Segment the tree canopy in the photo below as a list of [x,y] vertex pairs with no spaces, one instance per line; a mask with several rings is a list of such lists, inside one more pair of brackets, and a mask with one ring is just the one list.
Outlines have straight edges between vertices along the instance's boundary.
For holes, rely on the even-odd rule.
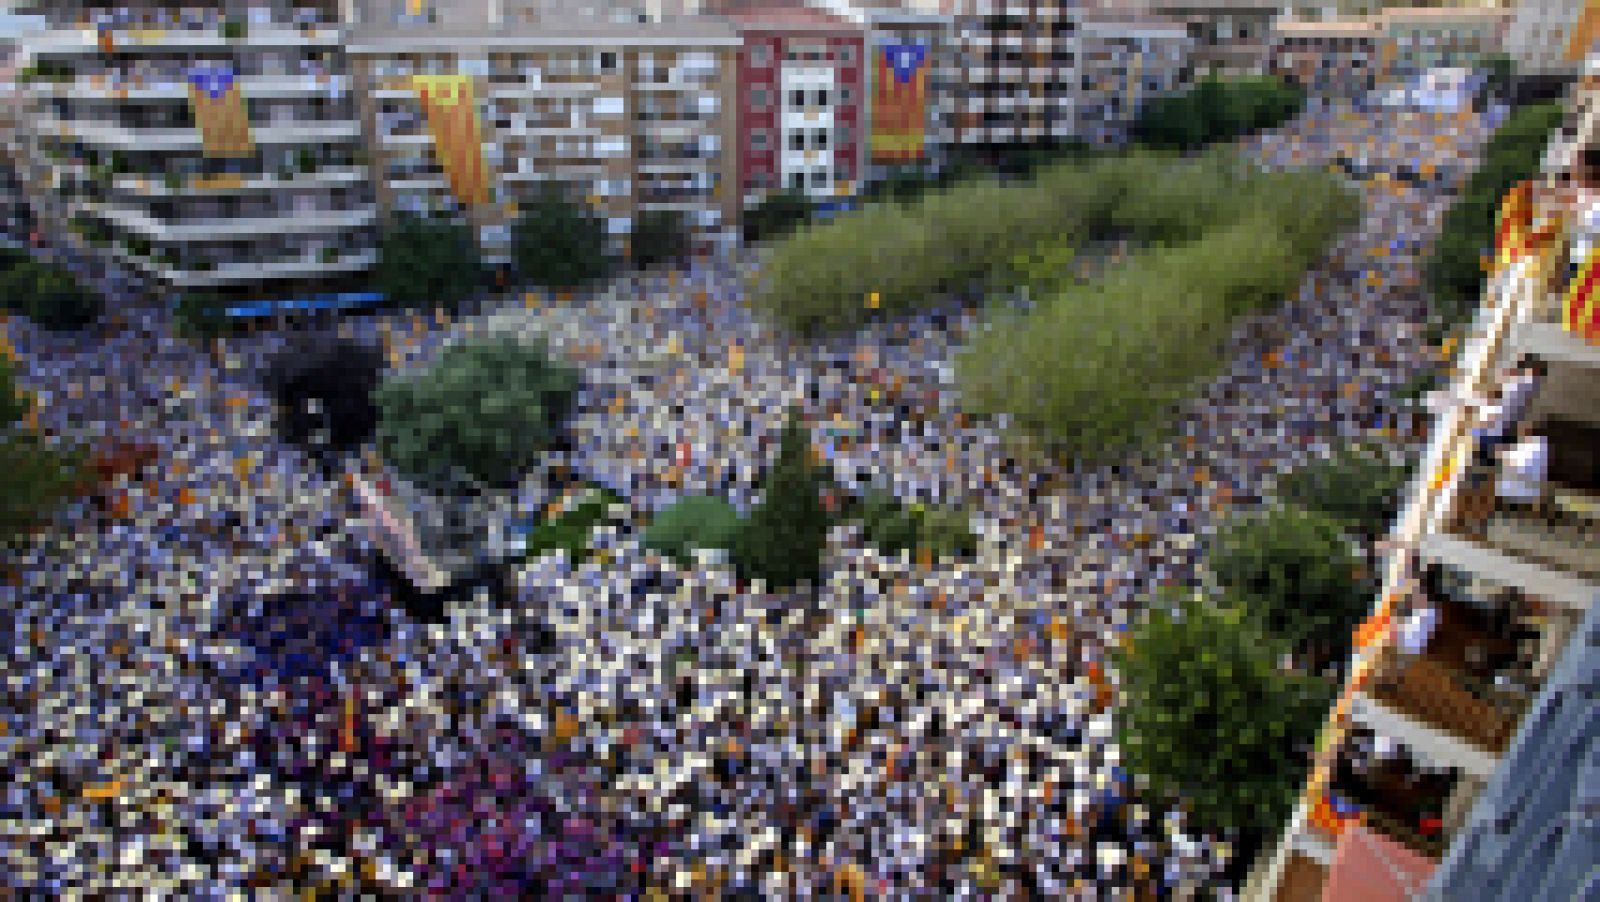
[[1385,534],[1396,514],[1408,475],[1407,467],[1386,462],[1372,450],[1351,446],[1332,457],[1307,464],[1279,478],[1276,492],[1280,500],[1323,514],[1336,520],[1354,535],[1371,542]]
[[1303,88],[1275,76],[1205,77],[1186,91],[1153,98],[1144,105],[1130,130],[1134,138],[1148,147],[1190,151],[1215,143],[1230,141],[1243,134],[1274,127],[1296,115],[1306,101]]
[[432,366],[418,373],[394,377],[378,388],[378,446],[385,459],[406,476],[425,482],[447,481],[455,469],[496,488],[514,484],[561,435],[579,382],[578,372],[549,358],[542,346],[525,344],[507,337],[484,341],[455,344],[444,349]]
[[8,359],[0,356],[0,545],[15,542],[45,520],[51,510],[74,493],[84,474],[84,459],[77,450],[51,447],[20,422],[32,404],[17,388],[13,367]]
[[1424,273],[1435,315],[1449,325],[1466,321],[1477,310],[1484,280],[1483,257],[1492,252],[1498,210],[1505,193],[1518,182],[1536,175],[1553,131],[1559,127],[1565,113],[1558,102],[1526,106],[1514,111],[1484,146],[1481,162],[1446,214],[1425,265]]
[[469,224],[440,218],[405,215],[397,218],[386,227],[379,242],[379,259],[372,278],[391,303],[405,307],[450,307],[483,285],[485,271],[477,241]]
[[522,278],[533,284],[551,288],[576,288],[602,279],[611,273],[614,263],[607,249],[607,231],[605,221],[588,207],[573,202],[558,188],[548,185],[532,199],[521,204],[519,217],[513,229],[513,257]]
[[1121,679],[1118,739],[1129,770],[1148,776],[1157,791],[1181,794],[1206,830],[1236,829],[1260,837],[1278,829],[1290,812],[1307,765],[1294,746],[1309,743],[1326,713],[1333,687],[1321,678],[1278,670],[1281,645],[1238,612],[1189,597],[1164,596],[1151,602],[1147,619],[1128,633],[1126,644],[1110,653]]
[[1226,595],[1242,604],[1246,612],[1268,631],[1283,638],[1320,667],[1346,655],[1352,630],[1370,608],[1375,587],[1341,522],[1319,513],[1287,507],[1235,518],[1225,524],[1211,541],[1206,560]]
[[672,210],[650,210],[639,213],[630,240],[630,249],[634,265],[641,270],[687,258],[691,251],[691,237],[687,220],[683,212]]
[[100,316],[102,306],[99,297],[79,283],[77,279],[57,266],[41,263],[24,256],[13,256],[8,264],[0,269],[0,303],[10,312],[27,317],[38,325],[51,330],[77,330],[92,323]]
[[750,579],[762,579],[772,588],[790,588],[804,581],[817,582],[831,520],[820,497],[827,479],[814,461],[808,432],[797,412],[792,412],[781,437],[778,457],[764,478],[761,503],[751,512],[735,542],[732,554],[740,572]]
[[373,397],[384,366],[380,350],[366,343],[313,333],[295,338],[269,362],[264,382],[277,405],[278,432],[290,443],[319,446],[338,456],[371,438],[377,423],[377,408]]
[[743,526],[742,518],[733,506],[718,496],[686,496],[656,515],[644,534],[644,545],[682,563],[689,563],[694,549],[732,549]]

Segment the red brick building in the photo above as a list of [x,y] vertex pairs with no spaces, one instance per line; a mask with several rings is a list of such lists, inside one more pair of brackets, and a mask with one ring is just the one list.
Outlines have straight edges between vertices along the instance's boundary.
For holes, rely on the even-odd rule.
[[725,16],[741,36],[738,63],[738,179],[746,202],[754,202],[769,191],[796,187],[817,200],[854,195],[862,177],[866,143],[864,68],[867,62],[862,26],[806,7],[781,3],[725,2],[715,10]]

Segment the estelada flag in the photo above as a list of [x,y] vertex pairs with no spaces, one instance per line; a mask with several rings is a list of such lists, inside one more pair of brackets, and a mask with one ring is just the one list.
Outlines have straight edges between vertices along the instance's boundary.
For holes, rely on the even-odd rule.
[[420,75],[411,77],[413,88],[424,108],[437,157],[457,200],[464,205],[483,204],[489,200],[487,169],[483,154],[472,77],[465,75]]
[[879,48],[874,78],[873,121],[870,142],[872,159],[876,162],[906,162],[920,160],[924,157],[926,103],[925,96],[926,74],[926,46],[919,44],[888,44]]
[[1582,263],[1568,287],[1563,306],[1563,324],[1566,330],[1590,343],[1600,344],[1600,301],[1597,296],[1600,285],[1600,246],[1596,246]]
[[1495,243],[1495,259],[1498,265],[1503,266],[1523,252],[1526,238],[1532,224],[1532,181],[1524,180],[1513,186],[1505,195],[1500,206]]
[[191,104],[196,126],[201,134],[205,156],[215,158],[247,157],[256,153],[247,111],[233,68],[225,64],[206,66],[194,66],[188,73]]

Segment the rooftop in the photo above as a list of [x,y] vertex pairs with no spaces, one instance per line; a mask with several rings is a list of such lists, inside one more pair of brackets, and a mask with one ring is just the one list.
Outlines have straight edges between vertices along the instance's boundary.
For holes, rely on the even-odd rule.
[[676,43],[737,41],[737,36],[727,22],[715,15],[665,19],[655,23],[621,23],[595,19],[545,19],[538,22],[503,26],[458,27],[444,26],[415,27],[375,26],[356,28],[351,36],[349,50],[353,53],[384,51],[408,51],[459,45],[502,46],[589,43],[629,44]]

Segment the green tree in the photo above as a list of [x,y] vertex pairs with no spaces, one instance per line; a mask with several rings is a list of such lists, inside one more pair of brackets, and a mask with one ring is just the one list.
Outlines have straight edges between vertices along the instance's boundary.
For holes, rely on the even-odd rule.
[[1280,500],[1326,515],[1340,522],[1349,532],[1368,541],[1375,540],[1386,533],[1397,511],[1408,474],[1407,467],[1387,463],[1370,450],[1352,446],[1335,456],[1305,465],[1283,476],[1278,482],[1277,493]]
[[8,358],[0,355],[0,429],[16,425],[28,412],[31,406],[28,400],[16,386],[14,363]]
[[951,556],[970,556],[976,552],[977,538],[971,529],[969,517],[958,509],[939,506],[903,505],[890,493],[882,489],[872,489],[865,494],[856,512],[861,519],[865,541],[883,553],[894,554],[905,551],[915,552],[925,550],[936,558]]
[[723,499],[713,496],[686,496],[657,514],[645,532],[643,542],[645,546],[682,563],[689,563],[694,549],[732,549],[744,524],[737,510]]
[[376,392],[380,416],[376,439],[383,457],[405,476],[436,485],[457,470],[493,487],[512,485],[536,462],[540,454],[560,438],[580,378],[575,370],[552,361],[542,346],[525,344],[509,337],[448,346],[430,368],[418,374],[391,378]]
[[634,225],[630,241],[630,248],[634,265],[640,269],[652,268],[663,263],[669,263],[687,258],[692,250],[689,228],[685,215],[679,211],[663,210],[652,210],[640,213]]
[[6,309],[13,313],[27,317],[43,328],[54,330],[77,330],[94,322],[101,312],[101,304],[97,296],[83,286],[72,276],[56,266],[39,263],[30,259],[23,259],[0,274],[0,295]]
[[380,238],[378,262],[374,274],[375,283],[391,303],[409,308],[452,307],[483,284],[485,272],[478,244],[468,223],[405,214],[389,224]]
[[786,588],[818,579],[830,521],[821,499],[826,477],[812,459],[812,445],[798,411],[793,411],[782,434],[778,456],[763,482],[763,499],[747,519],[731,551],[739,569],[747,578],[764,580],[770,588]]
[[1502,101],[1508,101],[1513,97],[1516,79],[1516,67],[1514,59],[1506,53],[1494,53],[1484,57],[1480,63],[1480,68],[1484,71],[1486,78],[1484,89],[1489,95]]
[[605,221],[588,207],[572,202],[559,188],[547,187],[530,201],[521,205],[521,212],[513,231],[513,258],[522,277],[533,284],[554,288],[576,288],[603,279],[612,272],[613,261],[607,250],[607,233]]
[[1239,601],[1263,628],[1281,637],[1311,661],[1313,669],[1319,669],[1347,654],[1352,630],[1370,608],[1375,587],[1365,570],[1365,565],[1338,520],[1319,513],[1288,507],[1236,518],[1226,524],[1213,539],[1205,560],[1229,598]]
[[602,487],[591,487],[581,497],[575,505],[565,513],[539,525],[530,532],[523,555],[527,559],[534,559],[554,550],[565,549],[570,560],[575,562],[588,557],[589,541],[594,528],[608,518],[611,506],[622,501],[620,496]]
[[192,339],[201,339],[215,336],[226,330],[228,321],[225,314],[226,302],[215,294],[203,291],[189,291],[177,297],[172,309],[175,328],[178,333]]
[[753,243],[774,240],[785,236],[804,225],[810,219],[812,208],[811,201],[802,191],[788,189],[769,194],[756,205],[745,211],[744,225],[745,241]]
[[50,447],[37,434],[23,428],[20,422],[30,405],[15,384],[15,374],[9,361],[0,357],[0,543],[9,544],[22,538],[43,522],[52,509],[74,493],[84,474],[84,459],[77,450]]
[[1278,830],[1291,810],[1307,766],[1295,746],[1308,745],[1327,712],[1334,687],[1322,678],[1280,671],[1276,665],[1282,647],[1236,610],[1214,607],[1202,600],[1168,596],[1153,601],[1147,617],[1110,656],[1121,679],[1118,738],[1128,769],[1147,776],[1157,792],[1182,794],[1202,828],[1215,831],[1237,829],[1257,840]]

